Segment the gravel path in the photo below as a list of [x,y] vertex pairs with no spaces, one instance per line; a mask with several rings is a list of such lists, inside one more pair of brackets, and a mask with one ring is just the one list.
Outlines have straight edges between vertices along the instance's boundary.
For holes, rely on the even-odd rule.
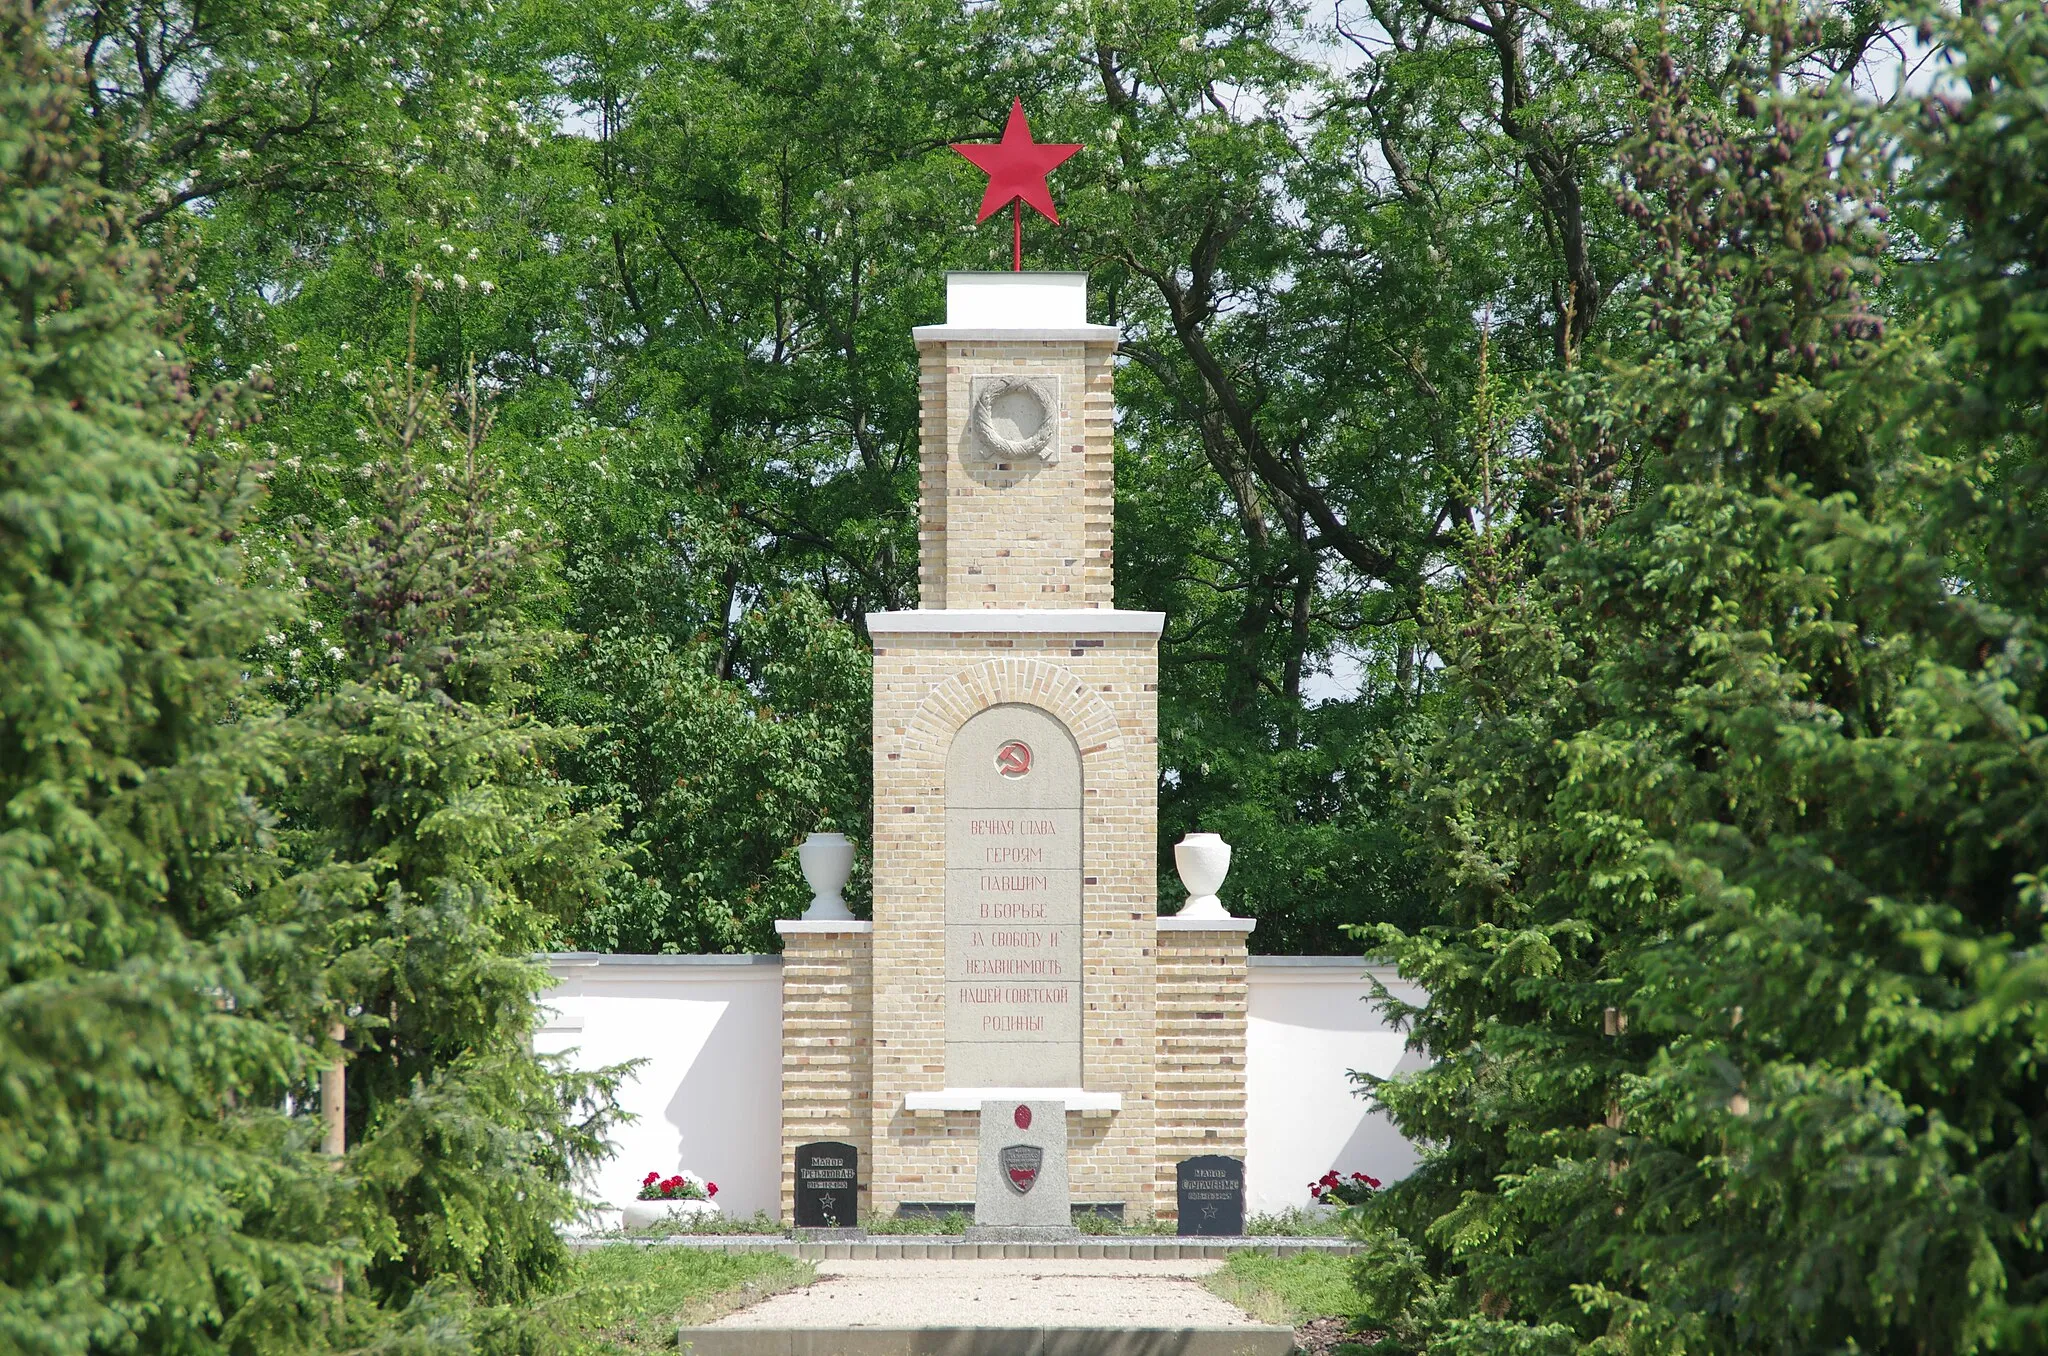
[[1222,1265],[1215,1259],[1156,1260],[1096,1259],[990,1259],[980,1260],[825,1261],[819,1264],[819,1280],[809,1287],[780,1294],[717,1321],[715,1327],[828,1328],[858,1327],[909,1328],[932,1326],[1165,1328],[1247,1326],[1254,1322],[1240,1310],[1204,1289],[1197,1280]]

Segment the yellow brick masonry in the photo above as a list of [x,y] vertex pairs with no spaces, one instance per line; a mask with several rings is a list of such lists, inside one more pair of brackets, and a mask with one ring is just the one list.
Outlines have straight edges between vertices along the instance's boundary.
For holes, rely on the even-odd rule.
[[976,1114],[968,1112],[912,1114],[903,1106],[907,1093],[945,1089],[944,963],[946,757],[955,731],[974,714],[1000,703],[1025,702],[1059,718],[1076,740],[1083,766],[1083,1085],[1090,1090],[1122,1093],[1123,1111],[1108,1117],[1069,1113],[1070,1173],[1075,1201],[1121,1201],[1136,1215],[1157,1210],[1154,1122],[1154,937],[1156,910],[1157,639],[1148,633],[895,633],[876,645],[874,703],[874,897],[873,1208],[888,1214],[903,1201],[965,1201],[974,1198]]
[[1247,975],[1245,933],[1238,931],[1161,931],[1157,939],[1157,1070],[1155,1084],[1157,1128],[1157,1198],[1161,1217],[1176,1216],[1176,1164],[1192,1155],[1219,1154],[1242,1158],[1245,1154]]
[[[1094,340],[928,340],[921,342],[920,607],[924,608],[1113,607],[1114,339]],[[993,464],[981,453],[970,430],[973,378],[988,375],[1053,376],[1060,386],[1059,460],[1048,467],[1035,458]]]
[[867,1186],[872,1171],[870,1123],[872,1077],[870,1061],[873,1002],[871,935],[864,931],[786,933],[783,938],[782,1023],[781,1219],[793,1220],[795,1146],[820,1140],[852,1143],[859,1152],[860,1209],[865,1213],[871,1201]]

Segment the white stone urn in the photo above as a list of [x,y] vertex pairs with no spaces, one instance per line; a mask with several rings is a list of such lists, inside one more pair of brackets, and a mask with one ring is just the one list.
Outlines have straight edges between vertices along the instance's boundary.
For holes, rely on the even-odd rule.
[[682,1223],[699,1216],[719,1214],[719,1208],[713,1201],[693,1199],[671,1200],[658,1199],[646,1200],[638,1199],[625,1203],[621,1210],[623,1228],[630,1232],[640,1232],[658,1228],[672,1221]]
[[1177,916],[1186,919],[1227,919],[1232,917],[1222,905],[1217,893],[1228,873],[1232,855],[1232,847],[1216,833],[1188,833],[1174,848],[1177,870],[1190,896]]
[[806,880],[813,892],[814,898],[804,917],[808,921],[852,920],[853,916],[845,903],[841,892],[851,873],[854,860],[854,845],[844,834],[835,832],[810,833],[798,850],[801,867]]

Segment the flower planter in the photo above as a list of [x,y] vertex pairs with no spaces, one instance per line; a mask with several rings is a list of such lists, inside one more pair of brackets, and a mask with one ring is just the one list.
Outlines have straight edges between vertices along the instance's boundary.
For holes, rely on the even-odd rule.
[[622,1207],[623,1227],[630,1232],[646,1231],[676,1224],[685,1224],[696,1217],[719,1214],[719,1209],[714,1202],[706,1200],[683,1199],[679,1200],[635,1200],[628,1202]]

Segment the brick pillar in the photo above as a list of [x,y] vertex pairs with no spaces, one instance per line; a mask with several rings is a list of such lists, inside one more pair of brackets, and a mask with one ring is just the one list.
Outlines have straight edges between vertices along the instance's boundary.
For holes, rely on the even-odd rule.
[[1157,1216],[1177,1219],[1176,1175],[1178,1162],[1197,1155],[1217,1154],[1240,1158],[1245,1155],[1247,983],[1247,937],[1256,922],[1240,918],[1186,919],[1169,916],[1158,919],[1155,1089]]
[[858,1149],[859,1208],[863,1215],[871,1208],[872,1140],[872,923],[856,921],[796,920],[776,924],[783,941],[781,1049],[782,1053],[780,1215],[785,1224],[794,1221],[794,1148],[813,1141],[842,1141]]

